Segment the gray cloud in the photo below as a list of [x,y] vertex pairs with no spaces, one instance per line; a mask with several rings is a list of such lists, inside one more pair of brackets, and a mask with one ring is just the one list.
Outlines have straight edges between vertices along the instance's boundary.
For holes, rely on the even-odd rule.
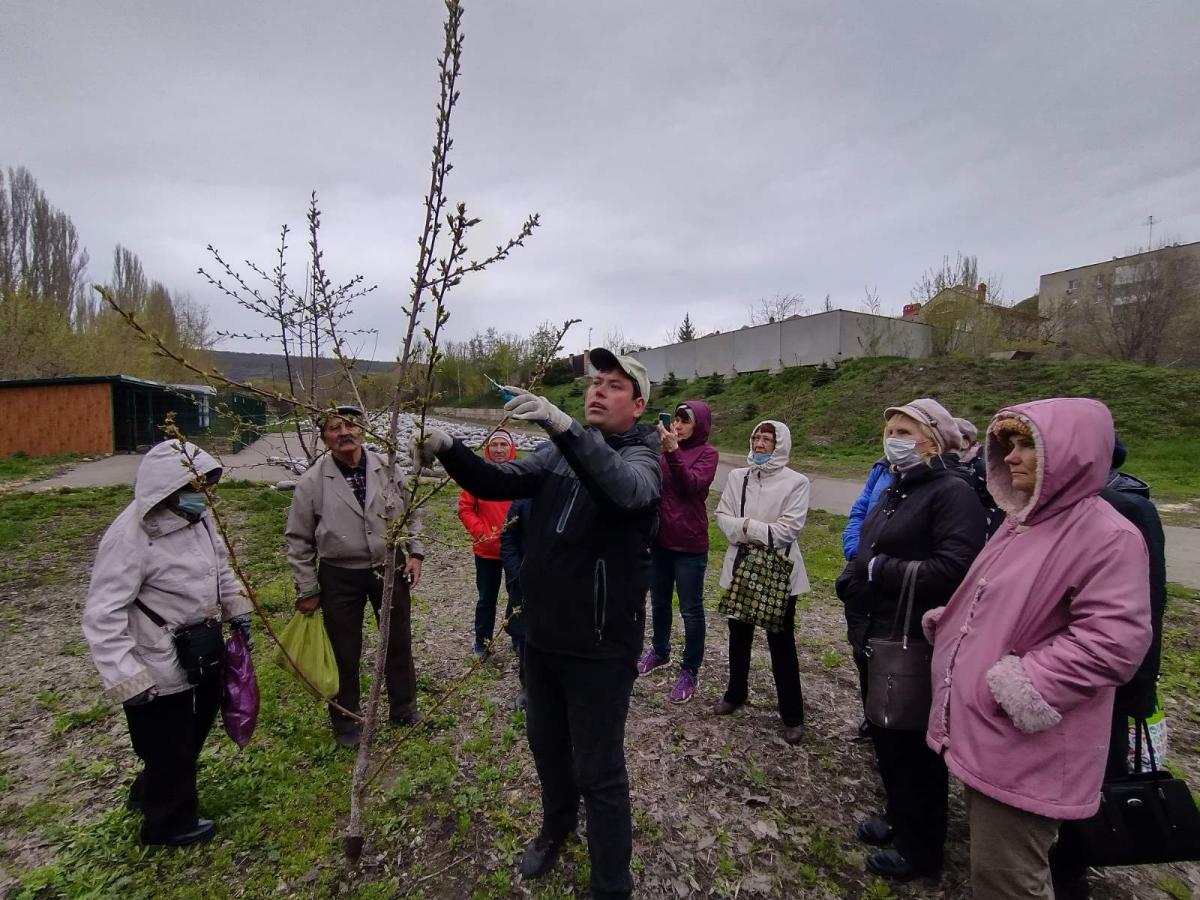
[[[538,210],[544,223],[527,247],[494,271],[465,283],[455,301],[449,333],[460,338],[479,328],[526,331],[545,318],[583,317],[573,348],[614,326],[652,345],[688,311],[701,329],[738,327],[756,297],[802,292],[814,308],[828,291],[836,305],[856,307],[869,283],[896,312],[921,270],[958,250],[978,254],[983,270],[1001,273],[1010,298],[1035,292],[1038,274],[1129,251],[1147,240],[1139,223],[1152,212],[1168,235],[1200,240],[1200,60],[1200,19],[1191,0],[1134,5],[1108,0],[1083,7],[1029,2],[818,3],[566,3],[470,2],[452,193],[485,219],[471,245],[482,254]],[[0,34],[0,88],[7,126],[0,135],[0,163],[29,166],[53,201],[73,217],[93,256],[92,275],[102,280],[115,242],[136,250],[149,273],[209,304],[219,324],[242,329],[248,324],[194,274],[210,241],[232,257],[268,261],[282,221],[300,230],[309,190],[318,189],[324,210],[325,240],[335,276],[361,272],[382,288],[359,312],[360,323],[381,329],[377,355],[390,356],[399,332],[398,298],[406,289],[428,168],[441,11],[437,4],[277,2],[185,4],[16,1]]]

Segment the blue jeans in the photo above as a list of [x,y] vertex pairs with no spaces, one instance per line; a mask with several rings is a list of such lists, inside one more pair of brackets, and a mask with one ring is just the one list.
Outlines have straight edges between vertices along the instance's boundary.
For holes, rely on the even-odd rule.
[[654,546],[651,552],[652,567],[650,586],[652,614],[652,647],[655,653],[665,658],[670,655],[670,639],[673,619],[672,610],[673,591],[678,593],[680,614],[684,625],[684,650],[680,667],[696,674],[702,664],[706,630],[703,602],[704,579],[708,560],[707,553],[693,554],[678,552]]
[[502,563],[497,559],[491,559],[475,556],[477,599],[474,620],[474,648],[477,652],[489,648],[494,632],[498,596],[503,574]]

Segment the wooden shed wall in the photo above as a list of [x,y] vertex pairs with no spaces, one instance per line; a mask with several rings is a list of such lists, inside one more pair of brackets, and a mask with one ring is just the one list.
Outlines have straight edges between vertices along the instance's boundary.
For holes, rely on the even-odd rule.
[[105,454],[113,452],[113,432],[112,387],[107,383],[36,385],[0,389],[0,458],[23,452],[30,456],[44,456],[69,453],[86,454]]

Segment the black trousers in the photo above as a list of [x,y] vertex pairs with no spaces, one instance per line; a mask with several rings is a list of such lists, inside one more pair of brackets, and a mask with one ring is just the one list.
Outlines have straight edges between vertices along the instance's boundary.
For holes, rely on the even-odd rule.
[[[378,622],[383,590],[382,569],[348,569],[321,562],[318,573],[324,624],[331,643],[339,674],[339,690],[335,700],[346,709],[358,713],[360,697],[360,666],[363,638],[363,614],[369,601]],[[416,710],[416,679],[411,647],[411,615],[408,585],[402,576],[403,562],[397,562],[385,679],[391,716],[397,717]],[[330,714],[335,733],[353,732],[357,727],[355,722],[331,709]]]
[[542,834],[551,839],[562,838],[576,828],[581,796],[587,813],[587,837],[591,868],[591,889],[594,897],[627,897],[631,895],[632,816],[624,750],[625,726],[633,683],[636,677],[636,656],[611,659],[591,659],[544,651],[526,643],[527,736],[541,784],[543,808]]
[[519,579],[506,579],[506,586],[508,597],[505,613],[505,631],[510,635],[513,649],[518,658],[518,671],[520,683],[524,687],[526,680],[524,657],[525,635],[526,630],[523,612],[523,593],[521,589]]
[[[790,598],[781,631],[767,631],[767,636],[780,716],[786,727],[802,725],[804,721],[803,699],[794,631],[796,600],[794,596]],[[736,706],[745,703],[748,697],[748,681],[755,626],[729,618],[729,681],[723,699]]]
[[195,687],[182,692],[158,697],[146,704],[124,707],[133,749],[145,765],[131,786],[130,801],[144,812],[140,838],[145,843],[161,843],[168,837],[194,828],[198,818],[198,801],[196,781],[197,761],[220,705],[222,687],[220,676],[215,676]]
[[474,558],[477,595],[474,617],[474,650],[478,652],[490,648],[494,633],[498,598],[503,575],[501,560],[480,557],[476,555]]
[[947,828],[948,772],[942,757],[927,747],[924,731],[905,731],[886,729],[871,725],[871,732],[887,799],[885,815],[894,832],[893,845],[915,869],[923,873],[933,873],[941,868]]

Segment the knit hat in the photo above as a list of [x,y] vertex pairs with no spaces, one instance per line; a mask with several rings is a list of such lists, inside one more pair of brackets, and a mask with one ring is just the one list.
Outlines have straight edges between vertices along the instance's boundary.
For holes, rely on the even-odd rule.
[[940,452],[959,451],[962,440],[958,425],[948,411],[938,401],[928,398],[919,398],[903,406],[887,408],[884,412],[885,422],[897,414],[902,414],[930,429]]
[[978,438],[978,429],[973,423],[966,419],[956,417],[954,421],[963,437],[971,443],[975,443]]
[[991,433],[1000,441],[1011,440],[1012,435],[1021,435],[1032,438],[1033,434],[1029,424],[1014,417],[1004,417],[993,422],[990,428]]

